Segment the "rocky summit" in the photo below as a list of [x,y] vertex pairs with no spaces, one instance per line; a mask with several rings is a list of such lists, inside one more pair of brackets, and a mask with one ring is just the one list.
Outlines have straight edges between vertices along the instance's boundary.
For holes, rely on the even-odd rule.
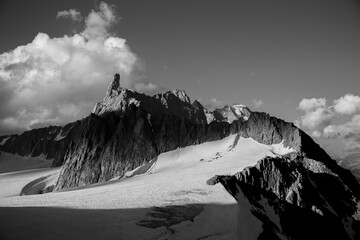
[[[321,238],[352,239],[360,239],[360,185],[349,171],[342,168],[309,136],[293,124],[271,116],[266,113],[252,111],[244,105],[227,105],[222,108],[211,110],[205,108],[196,99],[193,103],[183,90],[173,90],[151,96],[121,87],[120,75],[116,74],[110,84],[103,100],[96,104],[91,114],[85,118],[62,127],[58,126],[31,130],[22,134],[0,137],[0,150],[23,156],[42,156],[53,160],[53,166],[62,166],[53,191],[64,190],[124,177],[127,172],[143,166],[149,166],[155,162],[160,154],[181,148],[222,139],[231,135],[236,135],[235,146],[240,138],[250,138],[261,144],[270,145],[279,144],[290,151],[282,153],[274,150],[271,156],[260,159],[255,166],[249,166],[233,175],[215,175],[207,181],[208,185],[222,184],[228,192],[237,200],[239,206],[238,239],[250,239],[248,232],[258,227],[259,239],[317,239]],[[217,153],[215,159],[220,158],[221,154]]]

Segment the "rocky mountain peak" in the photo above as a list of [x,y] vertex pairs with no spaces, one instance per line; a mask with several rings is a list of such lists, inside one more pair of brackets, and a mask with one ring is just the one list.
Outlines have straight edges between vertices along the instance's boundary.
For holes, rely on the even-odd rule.
[[242,119],[248,120],[249,116],[250,118],[251,111],[247,106],[243,105],[233,105],[231,108],[234,113],[235,114],[239,117],[244,118]]
[[107,94],[107,95],[111,95],[112,94],[112,90],[113,91],[119,90],[118,89],[120,86],[120,74],[118,73],[117,72],[114,76],[113,80],[108,87]]
[[172,93],[178,98],[182,101],[190,104],[190,102],[191,104],[190,99],[184,90],[183,90],[176,89],[172,90]]
[[177,89],[152,96],[150,96],[137,92],[133,90],[120,87],[120,75],[116,73],[113,80],[110,84],[104,99],[96,104],[92,112],[96,115],[101,116],[108,113],[113,112],[121,115],[135,107],[150,114],[153,117],[157,117],[161,118],[162,115],[177,115],[178,117],[187,119],[198,122],[206,121],[203,109],[203,107],[197,108],[191,105],[190,99],[184,90]]
[[92,112],[97,115],[102,115],[109,112],[122,112],[126,110],[130,105],[134,105],[139,106],[140,102],[146,96],[143,94],[141,94],[129,89],[121,88],[119,84],[119,79],[115,75],[114,79],[109,86],[107,93],[103,100],[97,103],[94,108]]
[[192,104],[193,107],[201,111],[204,111],[204,108],[198,100],[194,100],[194,102]]
[[241,119],[245,121],[247,121],[249,118],[251,114],[251,110],[247,107],[243,105],[237,105],[229,106],[231,105],[226,105],[222,108],[218,108],[213,111],[209,113],[207,113],[207,117],[208,121],[216,121],[232,123],[233,121]]

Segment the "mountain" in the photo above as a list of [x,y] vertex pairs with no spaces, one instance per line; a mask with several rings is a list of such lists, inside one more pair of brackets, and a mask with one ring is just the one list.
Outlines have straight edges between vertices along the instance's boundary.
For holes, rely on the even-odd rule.
[[92,112],[88,117],[62,127],[50,127],[28,131],[20,135],[1,137],[0,141],[7,139],[4,144],[0,146],[0,150],[23,156],[43,156],[48,159],[53,159],[52,167],[62,166],[60,177],[57,183],[56,190],[82,186],[93,183],[107,181],[115,177],[122,177],[126,171],[133,169],[150,161],[161,153],[187,146],[221,139],[231,134],[238,133],[244,137],[250,137],[262,143],[268,144],[277,143],[284,141],[284,145],[299,150],[301,143],[301,137],[304,133],[291,124],[270,116],[265,113],[251,112],[247,107],[239,105],[229,106],[209,112],[196,100],[192,103],[184,91],[180,90],[168,91],[164,93],[150,96],[120,87],[119,76],[115,75],[103,100],[96,104]]
[[[342,168],[309,136],[293,124],[260,112],[255,112],[242,105],[235,105],[209,111],[197,101],[192,102],[183,90],[174,90],[151,96],[120,87],[120,76],[116,73],[103,100],[96,104],[92,112],[88,117],[62,127],[51,127],[28,131],[20,135],[5,136],[0,138],[0,150],[23,156],[42,156],[53,160],[53,166],[62,166],[58,172],[25,172],[0,176],[0,188],[2,178],[16,182],[31,176],[35,178],[20,191],[24,195],[54,190],[56,192],[40,196],[10,197],[18,192],[10,189],[0,200],[0,206],[9,207],[15,205],[23,207],[60,207],[52,214],[65,214],[62,208],[107,209],[121,209],[117,212],[99,212],[99,216],[108,216],[112,219],[121,218],[120,225],[125,226],[133,238],[174,239],[315,239],[321,238],[354,239],[360,238],[360,185],[349,171]],[[26,208],[15,212],[34,219],[44,210],[34,211]],[[89,220],[79,219],[77,214],[87,217],[91,213],[74,211],[63,217],[67,219],[76,218],[89,225]],[[15,220],[9,223],[0,221],[0,231],[10,224],[24,224]],[[3,214],[14,210],[3,209]],[[102,236],[112,240],[114,236]]]

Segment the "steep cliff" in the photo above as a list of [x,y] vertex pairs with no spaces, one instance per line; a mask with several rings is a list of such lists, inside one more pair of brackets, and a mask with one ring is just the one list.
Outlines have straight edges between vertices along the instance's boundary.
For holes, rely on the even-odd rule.
[[[254,239],[358,239],[360,235],[360,189],[353,176],[348,172],[339,167],[335,167],[326,162],[318,161],[296,154],[279,157],[267,157],[261,160],[254,166],[246,168],[242,171],[232,176],[216,176],[208,180],[208,184],[212,185],[220,182],[225,188],[239,203],[239,219],[243,219],[245,215],[254,222],[258,222],[260,226],[257,231],[257,235]],[[240,235],[250,232],[253,227],[243,222],[239,226]]]

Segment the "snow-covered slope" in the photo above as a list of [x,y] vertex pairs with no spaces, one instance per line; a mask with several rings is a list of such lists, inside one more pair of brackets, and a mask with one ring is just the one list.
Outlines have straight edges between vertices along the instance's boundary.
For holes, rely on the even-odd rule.
[[[214,175],[233,175],[246,167],[255,165],[258,160],[266,156],[274,156],[274,149],[281,152],[287,152],[279,146],[270,146],[258,143],[250,138],[242,138],[237,135],[232,135],[221,140],[183,148],[161,154],[145,173],[131,177],[60,192],[39,195],[19,196],[12,196],[15,192],[3,194],[0,200],[0,215],[7,214],[8,219],[0,218],[0,232],[8,236],[15,236],[21,239],[20,232],[12,232],[13,228],[20,227],[28,229],[23,231],[24,237],[34,236],[34,239],[152,239],[235,239],[237,232],[237,222],[238,206],[235,200],[221,185],[211,186],[206,185],[206,181]],[[20,172],[16,174],[0,174],[0,190],[6,185],[13,189],[12,184],[16,186],[17,192],[30,181],[34,180],[34,174],[40,178],[56,173],[58,169],[39,172]],[[46,213],[46,218],[38,218],[42,213]],[[92,227],[98,223],[104,229],[99,231],[99,226]],[[66,219],[72,219],[71,224]]]
[[[36,169],[14,172],[0,174],[0,199],[5,198],[11,197],[15,197],[20,195],[24,187],[31,182],[40,179],[47,180],[45,185],[49,186],[50,184],[54,184],[56,180],[56,175],[59,173],[60,169],[59,167],[57,168],[50,168]],[[52,178],[48,178],[51,176]]]

